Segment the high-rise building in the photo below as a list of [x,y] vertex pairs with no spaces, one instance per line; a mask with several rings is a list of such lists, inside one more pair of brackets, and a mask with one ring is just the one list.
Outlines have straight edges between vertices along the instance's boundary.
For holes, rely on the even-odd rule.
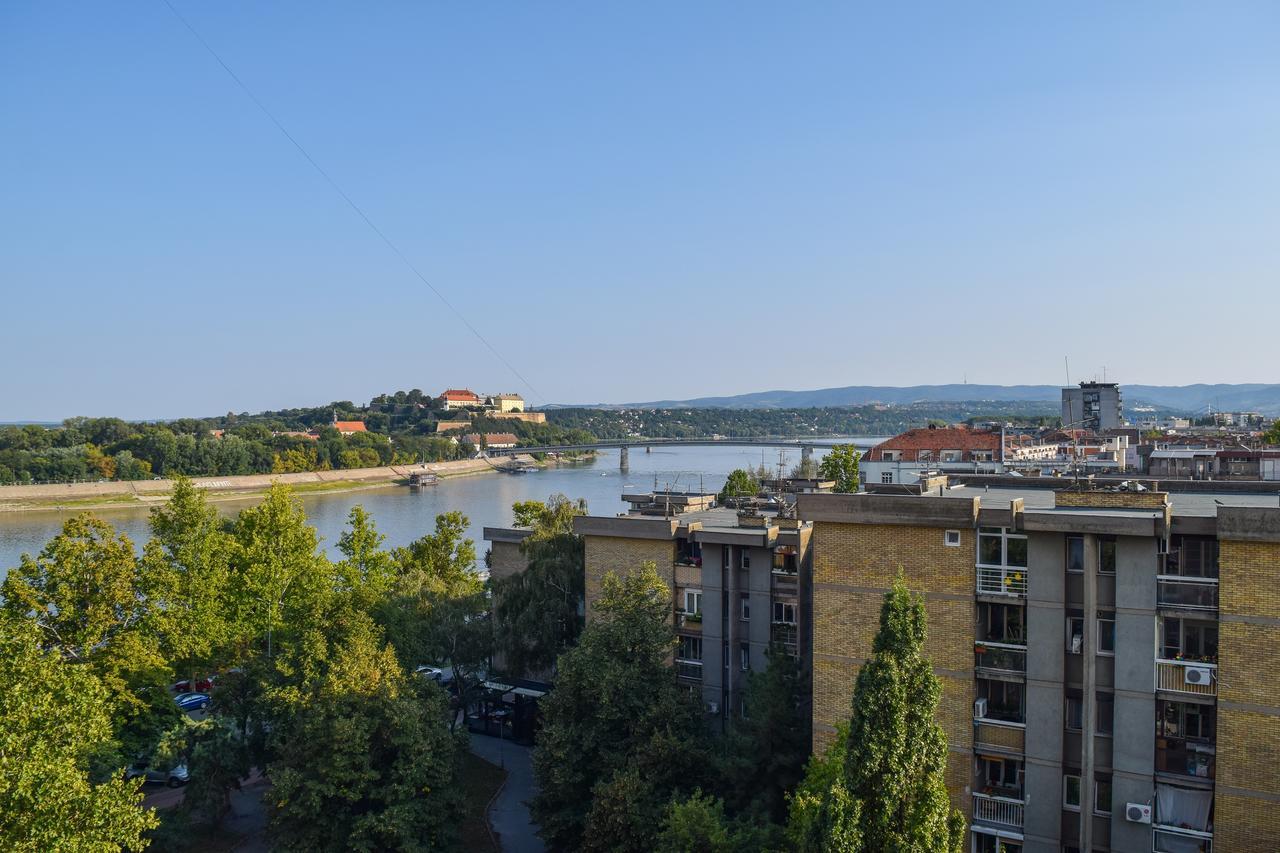
[[1078,388],[1063,388],[1061,394],[1061,420],[1064,428],[1082,428],[1098,432],[1120,428],[1125,424],[1122,407],[1122,396],[1118,383],[1080,382]]

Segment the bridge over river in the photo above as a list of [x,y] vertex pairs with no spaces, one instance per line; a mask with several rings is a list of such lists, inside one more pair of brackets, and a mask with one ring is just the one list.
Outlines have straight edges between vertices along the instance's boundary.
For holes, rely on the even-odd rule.
[[767,446],[772,447],[791,446],[800,447],[802,461],[808,461],[815,447],[825,447],[853,443],[864,449],[871,446],[877,440],[862,436],[829,435],[825,436],[774,436],[728,437],[722,436],[675,438],[651,438],[633,437],[579,444],[526,446],[497,449],[485,449],[488,456],[619,449],[620,469],[626,471],[629,465],[629,450],[634,447],[683,446]]

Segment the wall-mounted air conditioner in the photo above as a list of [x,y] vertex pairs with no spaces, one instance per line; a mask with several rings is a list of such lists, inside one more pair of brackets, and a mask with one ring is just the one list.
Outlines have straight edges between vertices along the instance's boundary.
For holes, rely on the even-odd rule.
[[1151,824],[1152,820],[1152,808],[1150,805],[1137,803],[1128,803],[1125,809],[1126,819],[1131,822],[1145,824]]
[[706,703],[707,712],[714,715],[719,713],[719,707],[718,702],[710,701]]
[[978,698],[974,704],[974,715],[976,719],[984,719],[987,715],[987,708],[988,706],[986,698]]
[[1207,685],[1211,683],[1213,675],[1212,669],[1205,667],[1184,667],[1184,683],[1191,685]]

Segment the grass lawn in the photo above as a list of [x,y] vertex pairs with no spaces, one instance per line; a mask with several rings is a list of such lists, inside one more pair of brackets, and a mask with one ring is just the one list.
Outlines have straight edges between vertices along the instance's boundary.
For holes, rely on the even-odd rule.
[[468,752],[463,757],[460,780],[464,795],[464,814],[460,829],[461,849],[473,853],[500,853],[500,847],[495,843],[489,831],[485,812],[488,805],[503,783],[507,775],[506,771]]

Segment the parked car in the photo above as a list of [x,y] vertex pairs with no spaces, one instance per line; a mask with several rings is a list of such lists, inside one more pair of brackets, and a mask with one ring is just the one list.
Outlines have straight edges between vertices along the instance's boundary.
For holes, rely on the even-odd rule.
[[142,777],[145,783],[164,783],[173,788],[181,787],[188,782],[188,771],[185,764],[180,764],[168,770],[152,767],[147,760],[140,760],[125,770],[125,779],[131,779]]
[[447,686],[451,684],[454,678],[453,667],[439,667],[424,665],[416,668],[415,673],[420,676],[431,679],[442,686]]
[[192,688],[190,679],[185,679],[171,685],[171,690],[175,693],[200,692],[205,693],[210,693],[213,688],[214,676],[196,680],[194,689]]
[[202,710],[208,707],[210,703],[210,697],[208,694],[196,692],[189,692],[178,695],[175,699],[176,704],[184,711]]

